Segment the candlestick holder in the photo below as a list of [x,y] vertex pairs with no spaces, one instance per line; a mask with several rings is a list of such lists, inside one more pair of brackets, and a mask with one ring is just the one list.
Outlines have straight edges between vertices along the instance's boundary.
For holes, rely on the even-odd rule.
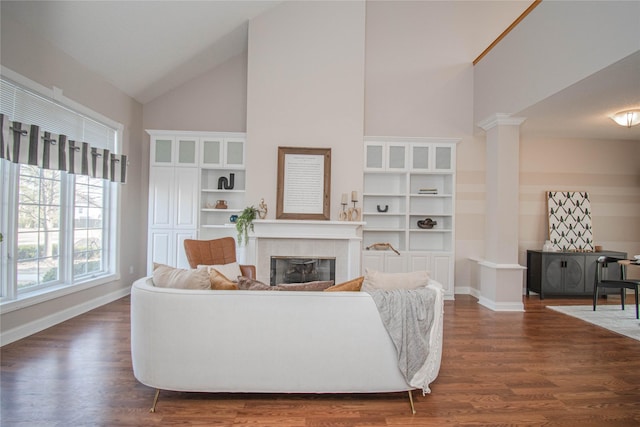
[[342,221],[347,221],[348,219],[348,214],[346,209],[347,203],[341,203],[342,209],[339,213],[339,220]]
[[352,199],[353,207],[348,209],[347,215],[348,219],[348,221],[360,221],[361,219],[361,209],[356,207],[357,200]]

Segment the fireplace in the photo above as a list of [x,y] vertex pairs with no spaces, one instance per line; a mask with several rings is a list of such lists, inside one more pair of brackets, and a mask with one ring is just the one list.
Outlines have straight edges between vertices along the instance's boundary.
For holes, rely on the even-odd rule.
[[312,258],[317,259],[333,258],[335,260],[333,280],[338,283],[360,276],[361,238],[358,232],[364,223],[347,221],[275,220],[254,220],[254,231],[250,233],[248,245],[244,247],[239,259],[243,263],[256,266],[258,280],[264,283],[271,283],[270,271],[271,267],[271,257],[294,257],[300,259]]
[[313,281],[326,281],[331,280],[335,281],[335,269],[336,257],[305,257],[275,256],[271,256],[270,283],[272,286],[284,283],[301,283]]

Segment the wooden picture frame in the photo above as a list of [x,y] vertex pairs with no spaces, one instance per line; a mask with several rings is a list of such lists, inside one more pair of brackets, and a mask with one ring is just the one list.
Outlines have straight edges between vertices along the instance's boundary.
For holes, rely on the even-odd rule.
[[278,147],[277,207],[276,212],[276,219],[323,220],[330,220],[331,157],[331,148]]

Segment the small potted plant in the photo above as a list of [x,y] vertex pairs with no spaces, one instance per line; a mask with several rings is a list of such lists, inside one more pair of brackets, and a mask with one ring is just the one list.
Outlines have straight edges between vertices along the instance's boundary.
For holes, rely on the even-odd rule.
[[253,220],[257,218],[258,213],[258,209],[253,206],[249,206],[251,207],[246,207],[238,217],[236,221],[237,236],[238,244],[240,245],[247,244],[248,240],[248,232],[254,230]]

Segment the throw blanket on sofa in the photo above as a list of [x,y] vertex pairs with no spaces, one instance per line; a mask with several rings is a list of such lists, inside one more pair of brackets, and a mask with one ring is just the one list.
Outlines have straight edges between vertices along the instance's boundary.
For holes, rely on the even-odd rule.
[[425,287],[413,290],[377,290],[368,292],[373,298],[380,313],[381,319],[393,342],[397,352],[399,368],[408,383],[412,386],[423,390],[423,394],[430,392],[424,373],[429,352],[429,335],[434,319],[434,305],[436,297],[436,290]]

